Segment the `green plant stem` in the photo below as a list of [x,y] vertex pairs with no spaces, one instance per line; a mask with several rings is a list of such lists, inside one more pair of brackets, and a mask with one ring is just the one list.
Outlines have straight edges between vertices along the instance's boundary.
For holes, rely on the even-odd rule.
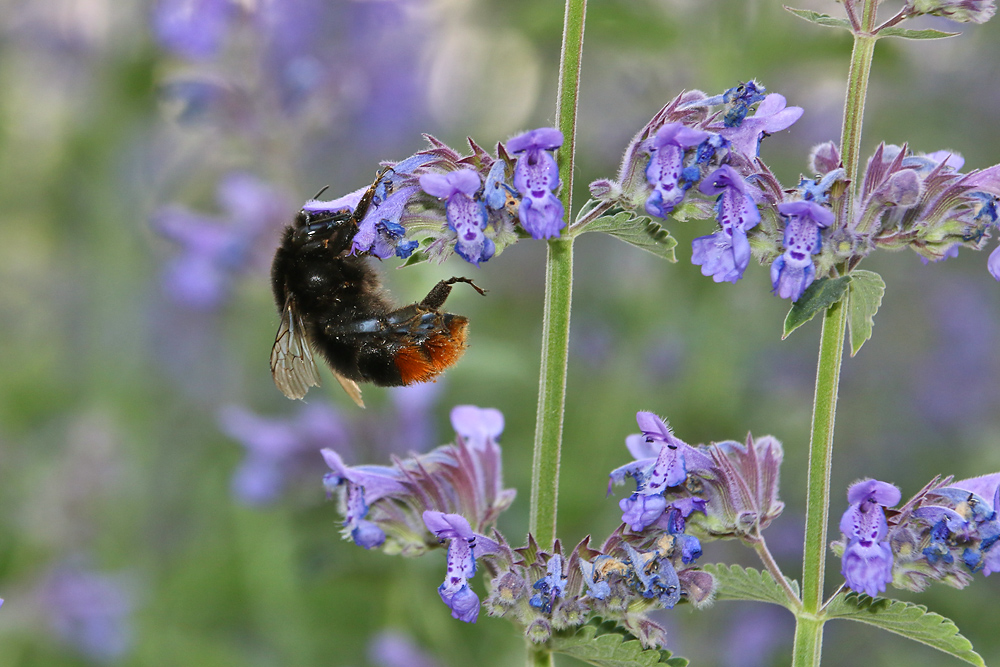
[[573,267],[573,238],[560,239],[549,241],[548,250],[542,341],[542,350],[532,477],[530,531],[543,549],[549,549],[555,540],[560,457],[565,399]]
[[799,598],[784,575],[768,548],[765,540],[758,527],[756,536],[748,539],[749,544],[753,547],[758,556],[761,560],[777,583],[782,587],[788,600],[791,609],[801,609],[801,602]]
[[[550,548],[555,540],[560,457],[565,401],[573,269],[573,237],[567,230],[562,237],[548,241],[539,390],[533,458],[532,484],[529,529],[543,550]],[[572,212],[571,201],[577,106],[586,6],[586,0],[567,0],[566,7],[557,99],[557,122],[565,140],[557,155],[562,185],[560,195],[567,219],[571,219]]]
[[527,667],[554,667],[554,663],[553,654],[547,651],[541,650],[531,647],[529,649],[529,653]]
[[[821,663],[823,620],[821,609],[823,599],[834,431],[841,365],[843,357],[847,318],[847,304],[842,300],[829,308],[824,315],[818,361],[809,454],[805,537],[803,563],[802,611],[796,615],[796,630],[793,651],[793,667],[816,667]],[[864,0],[860,21],[860,31],[855,34],[847,87],[841,142],[841,155],[846,173],[852,184],[848,191],[847,220],[837,221],[841,225],[849,225],[854,218],[854,196],[857,190],[863,117],[870,72],[874,53],[877,0]]]
[[823,620],[819,615],[823,597],[830,490],[834,429],[841,363],[843,357],[847,314],[846,304],[842,301],[828,308],[824,316],[820,344],[808,469],[806,519],[803,567],[803,587],[802,612],[798,614],[793,655],[793,667],[816,667],[820,662]]
[[841,156],[847,176],[853,186],[848,192],[848,211],[852,211],[853,196],[858,186],[857,178],[860,161],[860,153],[864,108],[875,44],[878,38],[871,33],[875,29],[877,4],[876,0],[865,0],[861,18],[861,32],[855,34],[848,79],[841,139]]

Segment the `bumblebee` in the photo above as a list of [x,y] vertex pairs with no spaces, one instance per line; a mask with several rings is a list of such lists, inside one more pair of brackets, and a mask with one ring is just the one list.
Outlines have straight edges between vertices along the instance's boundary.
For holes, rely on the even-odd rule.
[[468,278],[456,277],[438,282],[422,301],[400,308],[393,307],[368,256],[351,254],[352,242],[369,207],[378,206],[378,194],[391,187],[384,169],[353,210],[340,212],[300,210],[293,223],[286,228],[272,264],[272,288],[280,320],[270,358],[271,373],[276,386],[290,399],[302,399],[310,387],[321,384],[314,356],[317,352],[330,366],[335,377],[357,405],[364,407],[358,382],[369,382],[379,386],[403,386],[433,380],[460,358],[466,347],[468,318],[440,311],[455,283],[467,283],[482,295],[486,293]]

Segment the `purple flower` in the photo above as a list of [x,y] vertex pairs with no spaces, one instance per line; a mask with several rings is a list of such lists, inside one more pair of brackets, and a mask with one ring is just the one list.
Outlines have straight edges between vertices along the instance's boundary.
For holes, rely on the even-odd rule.
[[683,199],[687,190],[693,185],[693,180],[686,179],[682,181],[685,151],[698,146],[710,137],[709,133],[687,127],[680,123],[667,123],[657,131],[656,135],[647,142],[646,149],[651,155],[646,171],[647,182],[653,186],[653,191],[646,200],[645,209],[650,215],[665,218]]
[[104,663],[116,662],[124,657],[131,648],[133,633],[130,620],[133,606],[132,596],[124,576],[103,574],[87,569],[77,564],[66,564],[56,568],[47,577],[40,591],[41,601],[53,631],[61,641],[71,646],[93,661]]
[[778,210],[786,220],[783,241],[786,252],[771,265],[772,291],[782,298],[790,298],[793,302],[798,300],[804,291],[815,280],[815,270],[811,256],[819,252],[821,247],[820,229],[828,226],[833,223],[834,217],[831,211],[811,201],[800,200],[793,202],[786,202],[778,205]]
[[268,231],[277,230],[277,222],[284,220],[288,206],[283,197],[268,185],[248,174],[234,173],[224,178],[218,186],[217,199],[225,215],[219,218],[200,215],[180,207],[168,207],[157,212],[151,221],[155,230],[181,247],[181,253],[167,262],[162,280],[165,292],[176,302],[187,307],[202,310],[214,309],[229,297],[235,277],[260,263],[264,265],[263,247]]
[[358,226],[358,231],[353,240],[351,250],[352,254],[369,253],[381,259],[400,253],[400,247],[406,255],[411,253],[414,247],[411,243],[403,240],[405,229],[400,223],[400,219],[410,198],[419,190],[416,186],[407,186],[395,190],[380,202],[373,202]]
[[681,598],[681,585],[676,571],[669,558],[663,556],[659,551],[639,552],[626,542],[622,542],[631,566],[630,573],[634,578],[634,587],[645,598],[657,597],[664,608],[672,609]]
[[474,449],[481,449],[487,447],[490,442],[496,443],[504,428],[504,416],[499,410],[492,408],[481,408],[471,405],[460,405],[454,407],[450,414],[452,427],[461,438]]
[[387,630],[381,632],[372,639],[368,648],[368,656],[371,663],[380,667],[439,667],[439,663],[425,652],[408,636],[396,631]]
[[907,10],[914,15],[926,14],[940,16],[960,22],[984,23],[994,16],[996,9],[995,0],[907,0]]
[[234,13],[234,6],[230,0],[161,0],[154,11],[153,18],[153,30],[157,39],[164,48],[178,56],[193,60],[206,60],[216,56],[227,33]]
[[796,122],[802,115],[804,110],[800,107],[786,107],[786,99],[781,94],[771,94],[764,97],[753,116],[743,119],[741,123],[734,125],[729,124],[727,115],[723,126],[709,128],[716,130],[721,136],[729,141],[732,148],[752,160],[759,155],[760,142],[767,136],[786,129]]
[[509,140],[506,145],[507,150],[518,156],[514,171],[513,185],[522,196],[519,207],[519,217],[522,225],[534,239],[545,239],[558,237],[565,226],[563,204],[553,193],[560,185],[557,164],[550,152],[563,144],[563,136],[559,130],[552,128],[540,128],[520,135]]
[[485,203],[473,197],[480,188],[481,183],[479,174],[474,169],[463,169],[443,174],[429,173],[420,176],[420,186],[426,193],[446,200],[446,214],[449,228],[457,233],[455,248],[456,253],[467,261],[476,265],[491,258],[495,252],[495,243],[484,235],[488,220]]
[[729,281],[734,283],[742,277],[751,257],[750,245],[745,232],[757,225],[761,218],[750,189],[743,178],[730,166],[724,164],[703,180],[698,190],[707,195],[718,194],[716,209],[721,231],[711,235],[697,238],[692,242],[692,264],[701,265],[703,275],[712,277],[715,282]]
[[900,490],[894,485],[872,479],[867,479],[855,483],[848,490],[847,494],[850,505],[841,518],[840,529],[847,542],[842,558],[842,572],[848,586],[856,591],[865,593],[872,597],[886,590],[886,584],[892,581],[893,554],[889,543],[885,538],[889,534],[883,507],[895,506],[901,499]]
[[481,554],[497,552],[498,544],[484,536],[475,534],[466,519],[459,514],[448,514],[436,511],[424,511],[423,518],[427,529],[432,532],[439,541],[448,541],[447,574],[445,581],[439,586],[438,591],[441,598],[452,611],[452,617],[467,623],[475,623],[478,617],[480,602],[478,597],[470,587],[468,581],[476,572],[477,549]]
[[490,209],[497,210],[504,208],[507,202],[508,194],[514,194],[510,187],[504,182],[506,177],[506,165],[503,159],[498,159],[493,163],[485,180],[483,197],[487,205]]
[[753,80],[742,83],[726,91],[722,97],[722,101],[729,107],[723,119],[725,127],[731,128],[740,126],[743,122],[752,105],[764,99],[765,87]]
[[346,486],[344,530],[344,537],[367,549],[381,546],[386,540],[385,532],[375,523],[366,519],[371,504],[384,497],[403,494],[407,491],[403,481],[404,477],[396,468],[381,466],[366,466],[348,467],[334,450],[325,447],[321,452],[325,461],[332,471],[324,476],[323,483],[329,493],[341,485]]
[[237,499],[249,505],[266,505],[279,499],[289,477],[297,469],[304,468],[315,460],[315,452],[323,446],[347,442],[347,435],[341,418],[332,408],[324,404],[306,404],[293,417],[284,419],[267,419],[239,406],[228,406],[219,413],[219,421],[222,431],[242,444],[246,450],[245,457],[233,475],[232,490]]
[[385,545],[385,552],[419,555],[437,543],[427,541],[424,517],[425,510],[466,516],[476,531],[485,531],[514,500],[516,490],[503,488],[501,451],[496,439],[502,429],[503,419],[498,411],[459,405],[453,412],[453,422],[460,431],[456,444],[441,446],[428,453],[404,459],[394,458],[392,466],[345,466],[338,453],[326,448],[322,453],[333,472],[327,474],[323,482],[329,492],[337,492],[345,515],[344,536],[367,548]]
[[711,469],[712,462],[709,457],[675,437],[670,429],[662,419],[650,412],[637,412],[637,422],[644,433],[627,436],[626,441],[627,448],[636,460],[611,472],[608,488],[609,493],[612,484],[623,482],[627,475],[636,479],[637,489],[629,498],[622,499],[619,504],[623,512],[622,521],[630,526],[634,532],[640,532],[657,520],[669,505],[664,495],[668,488],[682,485],[690,471]]
[[551,613],[555,602],[563,596],[567,583],[567,578],[562,575],[562,557],[558,554],[553,554],[549,560],[546,568],[547,574],[532,585],[537,592],[529,599],[529,604],[545,613]]
[[944,511],[949,533],[967,543],[973,538],[978,539],[978,543],[966,548],[963,557],[964,564],[973,572],[982,569],[986,577],[1000,569],[1000,520],[1000,472],[955,482],[947,487],[934,490],[931,494],[946,498],[954,504],[954,511],[943,508],[935,508]]

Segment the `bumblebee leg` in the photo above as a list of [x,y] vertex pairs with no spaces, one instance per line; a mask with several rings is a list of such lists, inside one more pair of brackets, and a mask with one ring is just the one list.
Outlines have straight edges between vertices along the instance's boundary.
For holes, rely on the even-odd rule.
[[420,307],[435,311],[441,308],[450,294],[452,287],[455,283],[466,283],[473,287],[479,294],[485,295],[487,291],[474,284],[470,279],[463,277],[453,277],[450,279],[441,281],[437,283],[423,300],[419,304]]

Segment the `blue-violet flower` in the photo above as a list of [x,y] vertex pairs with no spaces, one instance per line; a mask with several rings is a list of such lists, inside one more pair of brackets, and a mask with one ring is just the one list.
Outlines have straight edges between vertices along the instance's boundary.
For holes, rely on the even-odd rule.
[[522,197],[519,207],[519,217],[522,225],[534,239],[545,239],[557,237],[565,226],[563,204],[554,193],[560,184],[557,164],[550,152],[563,144],[563,135],[559,130],[552,128],[539,128],[510,139],[506,145],[507,150],[518,156],[514,171],[514,186]]
[[489,260],[495,254],[495,246],[493,241],[483,234],[488,222],[485,202],[474,197],[481,185],[480,176],[472,169],[462,169],[444,174],[434,173],[427,173],[420,176],[420,186],[426,193],[446,200],[446,215],[449,227],[457,234],[455,249],[456,253],[467,261],[478,266],[480,262]]
[[750,260],[751,253],[746,231],[757,225],[761,218],[751,191],[745,180],[730,166],[724,164],[703,180],[699,188],[702,193],[708,195],[718,194],[716,209],[721,230],[711,235],[697,238],[692,242],[692,263],[701,266],[702,275],[712,276],[715,282],[729,281],[734,283],[741,278]]
[[778,204],[778,210],[786,220],[783,241],[785,252],[771,266],[772,291],[782,298],[790,298],[793,302],[798,300],[807,287],[815,280],[815,269],[813,265],[812,255],[820,252],[822,240],[819,230],[832,224],[834,219],[832,211],[811,201],[800,200]]
[[841,518],[840,529],[847,542],[842,558],[842,572],[848,586],[856,591],[865,593],[872,597],[886,590],[886,584],[892,581],[893,554],[886,537],[889,532],[883,508],[896,505],[901,499],[900,490],[894,485],[872,479],[867,479],[854,483],[848,490],[848,500],[850,505]]

